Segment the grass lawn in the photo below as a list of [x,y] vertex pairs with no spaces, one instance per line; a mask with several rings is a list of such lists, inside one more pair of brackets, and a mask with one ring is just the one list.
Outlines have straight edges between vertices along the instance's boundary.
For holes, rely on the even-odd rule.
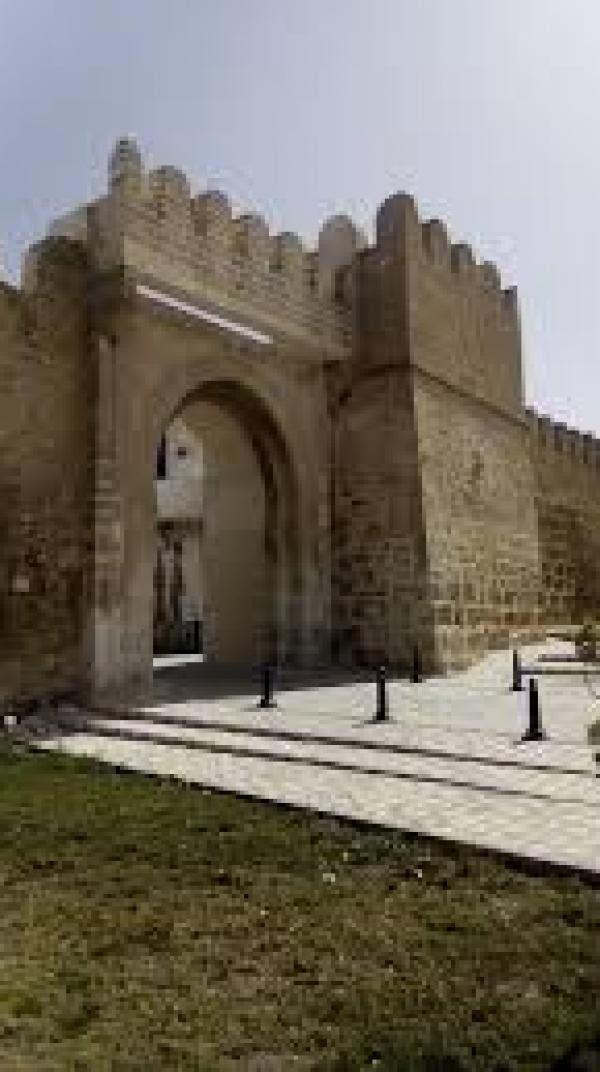
[[599,1069],[600,997],[600,893],[572,877],[538,878],[484,855],[184,786],[115,771],[85,761],[29,753],[0,745],[0,1070],[206,1070],[369,1069],[460,1070]]

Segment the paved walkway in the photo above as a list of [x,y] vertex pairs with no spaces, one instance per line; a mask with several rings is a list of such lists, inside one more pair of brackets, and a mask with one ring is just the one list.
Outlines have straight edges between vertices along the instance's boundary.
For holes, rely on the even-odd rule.
[[[373,723],[375,691],[372,683],[296,688],[280,693],[276,710],[258,710],[255,695],[240,687],[233,696],[208,695],[201,698],[203,679],[190,677],[159,684],[160,702],[132,711],[94,713],[63,708],[39,729],[38,746],[92,757],[133,769],[174,776],[189,782],[494,849],[600,873],[600,778],[596,778],[592,750],[586,739],[587,727],[600,713],[600,678],[563,673],[540,677],[541,709],[547,740],[533,743],[520,740],[527,723],[527,694],[509,692],[511,653],[494,653],[467,673],[414,685],[403,681],[389,683],[390,722]],[[554,642],[524,650],[526,664],[542,666],[539,657],[565,648]]]

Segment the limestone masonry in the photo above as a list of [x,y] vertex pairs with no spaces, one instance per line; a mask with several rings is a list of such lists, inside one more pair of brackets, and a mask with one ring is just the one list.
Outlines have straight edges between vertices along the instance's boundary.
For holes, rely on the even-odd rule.
[[422,221],[410,196],[394,194],[378,209],[375,242],[370,246],[349,220],[338,215],[323,224],[316,250],[307,250],[294,234],[271,235],[258,215],[233,216],[227,197],[212,190],[192,196],[186,176],[169,166],[146,173],[136,143],[123,138],[111,156],[107,195],[57,221],[25,258],[21,289],[0,285],[0,706],[67,694],[98,697],[144,693],[151,685],[158,545],[169,555],[174,528],[157,509],[156,450],[167,427],[191,431],[203,445],[202,551],[190,550],[185,568],[203,570],[197,589],[206,608],[206,658],[223,663],[255,663],[268,657],[289,663],[409,666],[416,645],[430,673],[466,666],[490,648],[542,635],[549,626],[574,622],[600,611],[600,442],[524,409],[519,317],[515,290],[503,290],[495,266],[476,262],[468,245],[452,244],[439,220]]

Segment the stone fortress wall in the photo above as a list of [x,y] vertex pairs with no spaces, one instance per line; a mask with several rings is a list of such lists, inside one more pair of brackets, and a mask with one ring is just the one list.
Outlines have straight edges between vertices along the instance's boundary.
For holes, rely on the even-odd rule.
[[[146,172],[135,144],[121,140],[110,161],[108,194],[61,219],[26,258],[21,291],[2,285],[0,301],[0,700],[83,688],[95,655],[94,623],[102,619],[105,637],[130,615],[139,620],[143,578],[135,573],[136,534],[126,528],[143,515],[132,483],[151,424],[144,407],[160,404],[160,385],[177,401],[169,380],[193,387],[197,360],[221,370],[272,401],[281,433],[293,445],[290,473],[305,474],[304,506],[289,501],[282,516],[289,555],[296,554],[292,588],[275,598],[301,609],[322,660],[407,666],[417,644],[427,670],[442,671],[466,665],[488,649],[600,610],[600,455],[597,442],[537,416],[524,408],[519,316],[515,290],[503,290],[495,267],[477,262],[467,245],[451,243],[439,220],[421,221],[412,197],[397,193],[378,210],[375,242],[370,246],[348,218],[334,217],[323,225],[316,250],[308,251],[293,234],[270,235],[264,221],[253,215],[234,216],[224,195],[209,190],[192,197],[186,176],[170,166]],[[264,434],[262,465],[287,465],[274,423]],[[176,323],[142,304],[142,295],[183,303]],[[253,436],[262,435],[259,409],[247,410]],[[199,333],[198,308],[214,335]],[[130,415],[147,424],[138,436]],[[295,535],[302,523],[302,551]]]
[[600,605],[600,440],[591,435],[580,432],[529,409],[527,415],[534,472],[542,579],[542,607],[545,620],[549,625],[562,625],[598,616]]
[[427,666],[449,668],[465,665],[491,646],[508,643],[510,633],[531,632],[536,628],[539,570],[532,476],[522,399],[520,333],[515,291],[502,289],[494,266],[477,264],[468,246],[451,244],[440,221],[420,221],[413,199],[403,194],[387,199],[378,212],[376,245],[362,252],[353,271],[357,296],[358,340],[339,423],[340,445],[338,527],[341,627],[351,655],[357,645],[370,661],[377,654],[372,641],[402,664],[417,642]]
[[522,404],[523,393],[519,319],[515,291],[502,289],[497,270],[490,263],[478,264],[468,245],[450,245],[442,225],[434,220],[419,227],[414,215],[409,215],[406,231],[408,269],[407,292],[415,410],[428,561],[429,603],[431,610],[436,666],[464,666],[491,647],[508,645],[511,635],[535,631],[539,570],[535,512]]
[[88,276],[84,250],[59,238],[46,243],[26,293],[0,284],[0,708],[11,696],[26,700],[80,689],[86,678],[86,607],[88,602],[89,520],[93,383],[86,355],[85,290]]

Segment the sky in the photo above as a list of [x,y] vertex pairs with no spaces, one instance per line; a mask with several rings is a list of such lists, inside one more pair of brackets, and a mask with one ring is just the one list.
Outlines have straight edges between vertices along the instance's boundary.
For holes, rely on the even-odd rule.
[[9,276],[15,280],[24,248],[43,233],[50,218],[104,192],[108,155],[118,135],[135,135],[150,166],[169,163],[185,170],[194,188],[221,187],[242,210],[263,212],[273,229],[294,230],[313,243],[322,220],[334,212],[345,212],[371,234],[378,204],[391,193],[403,189],[415,195],[422,216],[443,218],[453,241],[469,241],[479,258],[496,261],[506,285],[517,285],[520,295],[527,402],[558,419],[600,435],[600,5],[593,0],[101,0],[0,0],[0,247]]

